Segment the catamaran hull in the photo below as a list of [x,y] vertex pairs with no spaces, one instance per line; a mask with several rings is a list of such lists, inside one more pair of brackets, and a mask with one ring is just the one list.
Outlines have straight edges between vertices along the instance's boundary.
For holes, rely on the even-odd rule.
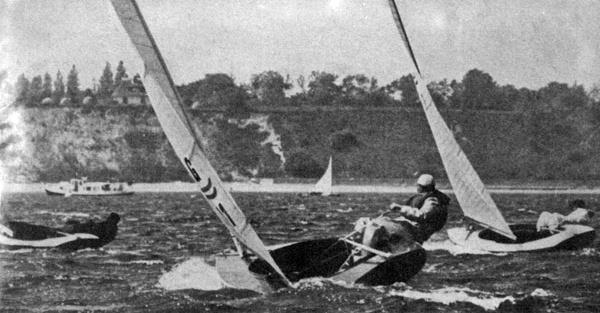
[[0,249],[14,250],[15,249],[46,249],[57,248],[67,250],[75,250],[89,248],[98,248],[105,245],[113,240],[116,236],[118,229],[118,223],[120,219],[119,214],[111,213],[105,221],[97,222],[88,221],[83,223],[75,222],[70,222],[61,228],[54,228],[17,221],[9,221],[4,225],[0,224]]
[[[312,240],[282,245],[270,250],[271,254],[288,278],[293,282],[306,278],[321,277],[352,284],[375,285],[388,285],[398,282],[406,282],[420,271],[426,262],[426,252],[420,247],[414,246],[407,250],[405,246],[401,251],[386,258],[375,256],[353,264],[345,264],[352,251],[352,247],[337,238]],[[251,257],[242,258],[236,254],[232,252],[216,255],[216,268],[224,282],[232,288],[252,290],[263,294],[284,287],[278,277],[272,273],[264,261]]]
[[60,237],[37,240],[19,240],[8,237],[3,234],[0,234],[0,249],[8,250],[25,249],[50,249],[55,248],[67,250],[76,250],[88,248],[98,248],[106,244],[96,236],[91,234],[84,234],[73,234]]
[[560,250],[564,249],[568,250],[579,249],[591,245],[595,238],[595,230],[589,226],[572,224],[563,225],[557,232],[553,233],[546,231],[537,232],[535,224],[515,224],[509,226],[517,238],[516,242],[486,229],[470,231],[465,228],[453,228],[448,230],[449,239],[458,245],[471,249],[493,252],[525,252],[555,250]]

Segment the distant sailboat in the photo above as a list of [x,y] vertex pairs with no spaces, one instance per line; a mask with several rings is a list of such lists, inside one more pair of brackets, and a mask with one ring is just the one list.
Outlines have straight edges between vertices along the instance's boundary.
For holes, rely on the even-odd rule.
[[469,220],[485,228],[485,230],[468,231],[464,228],[460,231],[449,231],[450,239],[458,243],[471,246],[477,249],[495,251],[527,251],[554,248],[558,247],[562,244],[569,246],[590,244],[596,234],[591,227],[577,225],[565,225],[565,230],[558,234],[538,234],[534,225],[513,225],[509,226],[476,172],[462,150],[434,104],[419,67],[396,5],[395,0],[388,0],[394,20],[416,72],[415,81],[417,92],[453,190],[465,217]]
[[333,186],[332,163],[332,158],[330,156],[328,166],[324,174],[316,184],[310,194],[313,195],[329,196],[333,195]]
[[[350,283],[359,283],[367,285],[382,285],[406,281],[420,271],[427,259],[423,248],[413,243],[398,246],[392,251],[386,252],[367,247],[351,240],[347,237],[318,239],[309,240],[270,247],[266,247],[256,233],[230,194],[224,187],[216,172],[202,152],[198,134],[188,118],[169,72],[163,59],[135,0],[110,0],[131,41],[142,59],[145,67],[144,84],[158,119],[177,156],[195,181],[199,183],[201,193],[212,209],[231,234],[236,247],[236,253],[226,251],[215,256],[217,270],[225,282],[231,287],[267,292],[280,287],[293,286],[290,281],[311,277],[325,277]],[[355,247],[372,253],[358,260],[353,260]]]

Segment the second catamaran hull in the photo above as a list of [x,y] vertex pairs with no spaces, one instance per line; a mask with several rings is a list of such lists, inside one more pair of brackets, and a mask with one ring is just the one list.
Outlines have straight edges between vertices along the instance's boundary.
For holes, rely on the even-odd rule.
[[[270,250],[271,254],[288,278],[294,282],[305,278],[322,277],[351,284],[376,285],[388,285],[398,282],[406,282],[420,271],[426,262],[426,252],[420,247],[402,247],[400,252],[393,254],[388,258],[377,256],[368,257],[353,264],[345,264],[352,251],[352,247],[337,238],[328,238],[300,242],[279,246]],[[234,252],[216,255],[216,267],[222,279],[232,288],[252,290],[263,294],[283,287],[277,276],[272,275],[265,262],[252,257],[242,258]]]
[[591,245],[595,238],[595,230],[589,226],[569,224],[562,226],[557,232],[553,233],[546,231],[537,232],[535,224],[515,224],[509,226],[517,238],[516,242],[486,229],[470,231],[465,228],[453,228],[448,230],[449,239],[453,242],[459,245],[470,249],[494,252],[525,252],[568,249],[579,249]]

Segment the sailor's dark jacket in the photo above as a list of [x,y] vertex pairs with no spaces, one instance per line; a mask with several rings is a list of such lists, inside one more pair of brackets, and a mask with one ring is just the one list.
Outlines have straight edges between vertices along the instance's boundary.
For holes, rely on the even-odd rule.
[[[450,198],[436,189],[430,192],[417,194],[409,198],[405,203],[405,204],[418,209],[420,214],[408,214],[403,216],[415,223],[413,225],[414,227],[413,231],[416,240],[422,243],[430,237],[434,233],[442,229],[446,223],[448,214],[448,206],[450,202]],[[422,210],[425,200],[432,197],[436,198],[438,203],[424,213]]]

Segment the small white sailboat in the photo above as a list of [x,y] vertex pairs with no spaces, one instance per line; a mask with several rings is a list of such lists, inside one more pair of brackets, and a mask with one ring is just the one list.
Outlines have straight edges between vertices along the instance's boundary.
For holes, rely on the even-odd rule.
[[[367,285],[385,285],[408,280],[419,272],[425,263],[426,255],[423,248],[413,242],[400,244],[391,251],[385,252],[366,247],[345,237],[317,239],[266,247],[257,234],[222,182],[202,151],[198,134],[189,120],[170,74],[135,0],[111,0],[118,17],[142,60],[145,66],[144,85],[161,126],[176,154],[190,175],[199,185],[199,190],[211,208],[231,234],[237,252],[225,251],[216,256],[216,267],[221,277],[229,286],[261,292],[268,292],[284,286],[294,287],[291,282],[310,277],[325,277],[350,283],[359,283]],[[354,261],[355,248],[372,252],[367,256]]]
[[395,0],[388,0],[394,20],[416,72],[415,81],[417,92],[453,190],[466,219],[484,228],[466,228],[450,229],[448,233],[451,240],[457,244],[467,246],[474,249],[498,252],[508,252],[542,250],[561,248],[577,248],[591,244],[595,236],[595,232],[593,228],[581,225],[565,225],[557,232],[537,232],[535,224],[521,224],[509,225],[506,221],[481,180],[457,142],[436,107],[426,86],[398,10]]
[[310,193],[311,195],[330,196],[335,195],[333,192],[333,186],[332,163],[332,157],[330,156],[327,169],[324,174],[315,185],[313,189]]

